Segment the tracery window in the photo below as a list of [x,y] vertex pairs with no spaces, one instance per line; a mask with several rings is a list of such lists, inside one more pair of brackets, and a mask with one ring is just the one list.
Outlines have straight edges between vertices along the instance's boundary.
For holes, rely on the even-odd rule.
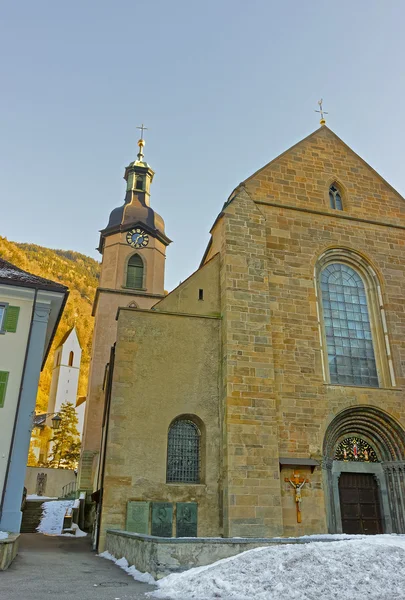
[[377,456],[371,445],[361,438],[357,437],[350,437],[341,441],[336,448],[334,459],[340,461],[365,462],[378,462]]
[[200,483],[200,447],[201,437],[200,430],[194,422],[188,419],[177,419],[170,427],[168,434],[167,467],[167,483]]
[[143,287],[143,283],[144,267],[143,262],[141,258],[137,253],[129,259],[127,267],[126,287],[134,289],[139,289]]
[[365,286],[361,277],[352,267],[343,263],[330,263],[321,271],[320,280],[325,334],[329,367],[330,383],[335,384],[356,385],[374,387],[379,386]]
[[342,201],[341,194],[339,190],[335,185],[331,185],[329,189],[329,194],[330,206],[332,209],[339,210],[343,210],[343,206]]

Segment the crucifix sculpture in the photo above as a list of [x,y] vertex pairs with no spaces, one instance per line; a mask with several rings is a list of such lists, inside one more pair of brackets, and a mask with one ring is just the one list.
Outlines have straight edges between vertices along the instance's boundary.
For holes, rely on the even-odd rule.
[[309,483],[309,479],[301,478],[298,473],[294,473],[292,479],[286,478],[285,477],[285,481],[290,483],[295,491],[295,499],[297,510],[297,522],[300,523],[302,522],[301,511],[301,504],[302,500],[301,491],[305,484],[305,483]]

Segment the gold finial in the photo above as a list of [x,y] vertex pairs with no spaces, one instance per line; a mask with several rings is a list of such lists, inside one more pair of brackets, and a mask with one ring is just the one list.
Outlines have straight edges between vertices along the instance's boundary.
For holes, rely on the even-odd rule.
[[141,137],[139,141],[138,140],[139,152],[137,156],[137,157],[140,162],[143,162],[144,155],[143,153],[143,149],[145,145],[145,140],[143,139],[144,131],[148,129],[147,126],[146,128],[142,122],[142,125],[136,128],[141,130]]
[[323,105],[323,100],[322,98],[318,101],[319,109],[320,110],[315,110],[315,112],[320,113],[321,119],[320,118],[320,123],[322,126],[326,124],[326,119],[325,121],[324,115],[328,114],[328,112],[324,111],[323,108],[322,103]]

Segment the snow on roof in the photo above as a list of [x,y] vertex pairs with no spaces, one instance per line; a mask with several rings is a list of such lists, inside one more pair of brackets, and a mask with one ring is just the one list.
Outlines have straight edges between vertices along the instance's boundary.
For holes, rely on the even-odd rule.
[[21,286],[28,287],[32,287],[42,289],[49,289],[53,291],[63,292],[67,291],[67,287],[59,283],[53,281],[30,273],[21,269],[0,257],[0,283],[14,283]]

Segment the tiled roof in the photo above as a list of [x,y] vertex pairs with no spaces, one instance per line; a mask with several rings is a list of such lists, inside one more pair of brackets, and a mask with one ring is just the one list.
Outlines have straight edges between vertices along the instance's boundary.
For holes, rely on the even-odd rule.
[[13,283],[25,287],[31,287],[41,289],[47,289],[58,292],[67,292],[67,287],[59,283],[53,281],[27,272],[17,267],[11,263],[1,258],[0,259],[0,283],[6,283],[10,284]]

